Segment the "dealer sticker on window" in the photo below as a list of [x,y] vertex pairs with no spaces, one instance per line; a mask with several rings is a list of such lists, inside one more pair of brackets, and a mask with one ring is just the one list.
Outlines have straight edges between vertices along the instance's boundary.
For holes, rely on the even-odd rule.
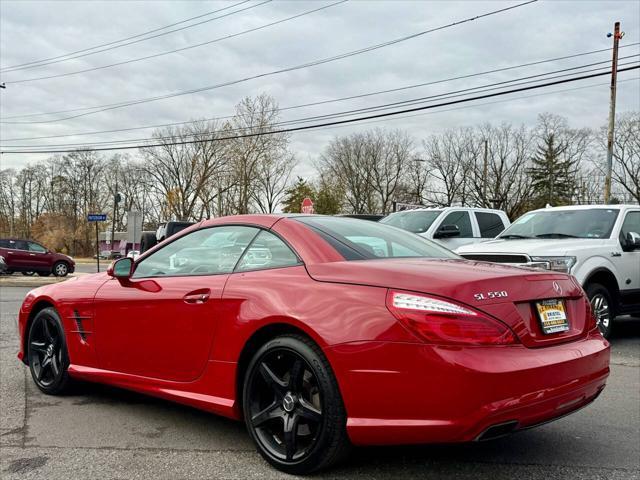
[[563,332],[569,330],[569,325],[565,310],[563,300],[553,299],[536,302],[536,306],[541,323],[543,334],[549,334]]

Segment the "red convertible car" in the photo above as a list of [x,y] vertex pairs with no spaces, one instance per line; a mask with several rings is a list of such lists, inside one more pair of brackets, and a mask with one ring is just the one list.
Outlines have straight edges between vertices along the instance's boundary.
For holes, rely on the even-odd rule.
[[490,439],[553,420],[589,404],[601,393],[609,372],[609,344],[601,337],[583,290],[572,276],[464,260],[433,243],[393,227],[355,219],[306,215],[288,216],[268,215],[218,218],[195,224],[135,259],[119,258],[107,271],[31,290],[18,315],[21,340],[19,358],[28,365],[37,387],[47,394],[60,394],[72,379],[100,382],[139,391],[245,421],[260,454],[275,467],[290,473],[308,473],[334,464],[353,445],[460,442]]

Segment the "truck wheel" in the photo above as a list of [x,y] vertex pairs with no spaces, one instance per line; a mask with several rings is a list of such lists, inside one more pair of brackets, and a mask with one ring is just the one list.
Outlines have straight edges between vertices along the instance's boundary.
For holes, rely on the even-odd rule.
[[597,326],[604,338],[610,338],[612,330],[612,326],[615,316],[615,307],[610,293],[608,289],[602,285],[597,283],[592,283],[586,286],[585,291],[589,299],[594,314],[596,318]]
[[140,252],[141,254],[145,252],[155,246],[158,242],[155,233],[143,233],[141,238],[140,245]]

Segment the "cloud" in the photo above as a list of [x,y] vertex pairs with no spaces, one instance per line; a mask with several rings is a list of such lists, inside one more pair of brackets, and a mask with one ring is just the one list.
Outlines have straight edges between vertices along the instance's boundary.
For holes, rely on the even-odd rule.
[[[381,90],[609,47],[612,41],[605,36],[619,19],[626,33],[622,45],[640,41],[640,3],[634,1],[574,1],[540,2],[491,17],[481,19],[358,56],[302,70],[276,75],[206,92],[111,111],[53,124],[2,125],[0,139],[104,130],[229,115],[241,97],[267,92],[274,96],[282,107]],[[0,92],[2,116],[59,110],[131,100],[233,80],[345,52],[503,7],[506,2],[352,1],[263,30],[175,54],[93,72],[37,82],[10,85]],[[111,41],[227,6],[224,2],[124,2],[4,1],[0,3],[0,63],[5,66],[46,58]],[[377,126],[404,129],[419,139],[446,128],[489,122],[534,123],[538,114],[547,110],[567,117],[571,125],[596,128],[607,122],[609,93],[606,77],[552,88],[556,89],[600,84],[592,88],[388,120],[371,125],[354,125],[293,134],[292,145],[301,162],[300,174],[312,174],[311,161],[321,153],[331,137]],[[130,46],[45,67],[3,74],[2,81],[68,72],[174,49],[224,36],[318,7],[318,1],[271,2],[229,17]],[[282,112],[285,120],[424,96],[609,59],[606,53],[379,96]],[[622,82],[618,92],[618,111],[640,110],[639,82]],[[151,134],[145,131],[74,137],[54,140],[59,143],[138,138]],[[18,167],[47,155],[3,155],[1,168]],[[621,55],[638,54],[637,46],[621,49]],[[621,80],[637,77],[637,72],[619,75]],[[55,142],[46,139],[32,144]]]

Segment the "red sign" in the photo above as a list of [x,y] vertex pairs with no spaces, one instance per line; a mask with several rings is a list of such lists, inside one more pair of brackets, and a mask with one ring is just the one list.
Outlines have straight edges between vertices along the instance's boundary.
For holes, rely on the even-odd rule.
[[313,202],[310,198],[306,197],[302,202],[301,207],[301,212],[305,214],[313,214],[314,212],[313,206]]

